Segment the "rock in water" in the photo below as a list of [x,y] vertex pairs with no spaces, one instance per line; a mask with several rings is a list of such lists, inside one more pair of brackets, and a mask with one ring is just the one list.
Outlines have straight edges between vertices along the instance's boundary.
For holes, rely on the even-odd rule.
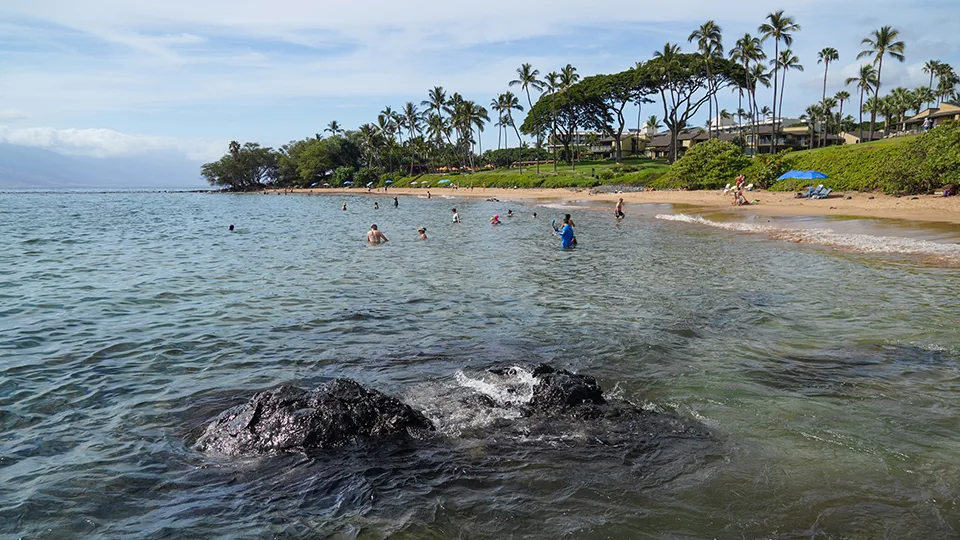
[[225,411],[209,425],[196,444],[200,450],[229,455],[250,455],[289,450],[334,448],[360,438],[407,434],[409,429],[433,430],[434,426],[424,415],[396,399],[366,388],[351,379],[336,379],[310,392],[289,385],[256,394],[246,403]]
[[538,379],[538,383],[533,387],[533,396],[529,403],[529,407],[543,411],[553,411],[560,412],[581,405],[601,405],[605,403],[601,387],[593,377],[585,375],[575,374],[565,370],[557,370],[545,364],[540,364],[534,368],[532,373]]

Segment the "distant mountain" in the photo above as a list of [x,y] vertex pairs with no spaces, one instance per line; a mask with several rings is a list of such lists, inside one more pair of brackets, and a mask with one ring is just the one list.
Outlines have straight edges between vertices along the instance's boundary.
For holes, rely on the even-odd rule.
[[64,155],[44,149],[0,143],[0,188],[35,188],[46,189],[69,188],[198,188],[209,187],[200,176],[201,163],[188,160],[182,154],[166,153],[110,158],[98,158]]

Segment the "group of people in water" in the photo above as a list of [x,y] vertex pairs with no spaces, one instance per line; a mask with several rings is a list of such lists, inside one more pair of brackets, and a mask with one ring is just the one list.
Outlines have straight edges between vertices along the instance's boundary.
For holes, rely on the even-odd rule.
[[[577,246],[577,241],[574,229],[574,222],[570,214],[565,214],[560,227],[556,227],[556,221],[552,222],[554,233],[560,237],[562,248],[571,248]],[[389,240],[376,224],[372,224],[367,234],[367,240],[369,244],[374,245],[385,243]],[[615,216],[618,221],[624,217],[623,206],[623,198],[620,198],[616,204],[615,211]],[[452,223],[457,224],[461,223],[461,216],[456,208],[451,208]],[[417,229],[419,240],[427,240],[426,228],[422,226]],[[502,225],[499,214],[494,214],[490,220],[491,225]],[[508,209],[506,216],[511,219],[514,215],[512,209]],[[374,210],[379,209],[379,202],[374,202]],[[400,206],[395,196],[394,201],[394,207]],[[347,210],[345,201],[342,205],[342,210]],[[532,218],[537,219],[537,213],[533,211]]]

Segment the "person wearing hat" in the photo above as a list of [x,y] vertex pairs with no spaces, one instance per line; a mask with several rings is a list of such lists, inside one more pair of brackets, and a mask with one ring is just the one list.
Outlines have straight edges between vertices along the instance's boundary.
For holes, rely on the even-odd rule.
[[373,245],[377,245],[388,241],[387,237],[380,231],[378,229],[377,225],[373,224],[367,234],[367,239],[369,244]]
[[426,229],[422,226],[417,229],[417,231],[419,234],[419,239],[422,240],[427,240],[427,237],[425,233]]

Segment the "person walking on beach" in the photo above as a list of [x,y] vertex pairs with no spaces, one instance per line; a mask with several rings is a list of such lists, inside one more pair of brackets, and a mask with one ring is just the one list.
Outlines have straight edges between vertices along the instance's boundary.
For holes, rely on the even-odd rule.
[[394,206],[396,208],[398,208],[399,204],[398,202],[398,198],[396,197],[393,198]]
[[453,223],[460,223],[461,221],[459,213],[458,213],[456,208],[452,208],[452,219]]
[[623,198],[619,198],[619,199],[616,205],[615,212],[615,217],[618,219],[622,219],[625,215],[623,212],[623,204],[624,202]]
[[379,232],[377,225],[373,224],[367,234],[367,240],[370,245],[378,245],[389,240],[387,238],[380,230]]

